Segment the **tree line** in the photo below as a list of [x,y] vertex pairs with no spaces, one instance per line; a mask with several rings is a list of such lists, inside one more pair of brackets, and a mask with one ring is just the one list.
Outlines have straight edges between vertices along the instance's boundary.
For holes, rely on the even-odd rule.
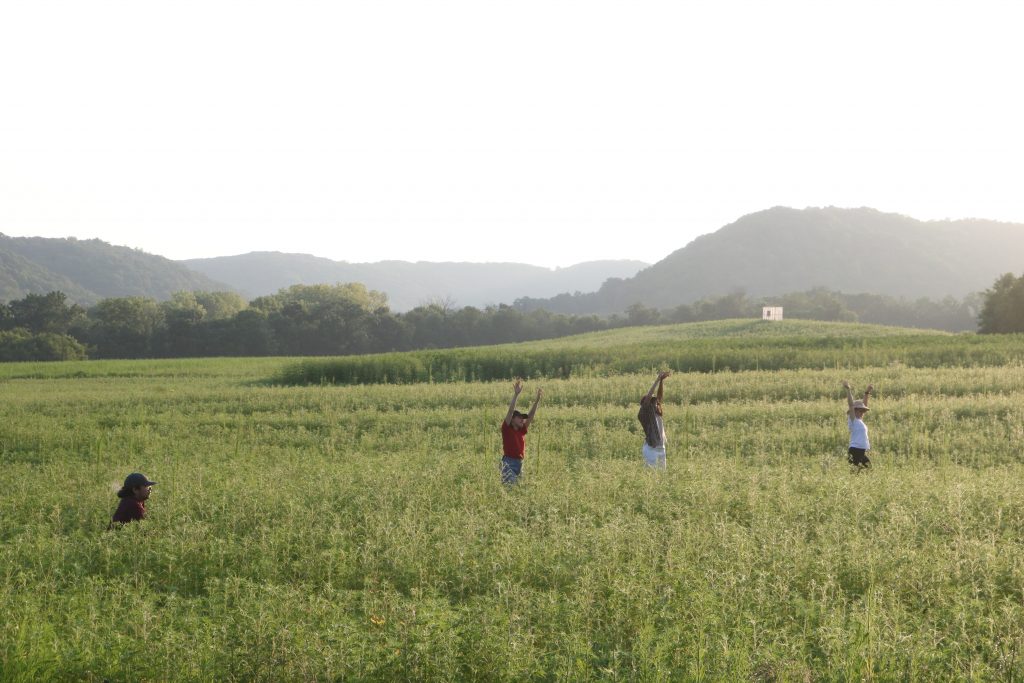
[[879,295],[848,295],[822,288],[755,301],[741,291],[665,310],[634,304],[624,314],[607,316],[558,314],[530,307],[530,300],[519,300],[512,305],[456,308],[450,301],[435,301],[400,314],[390,311],[386,295],[356,283],[332,285],[296,285],[248,302],[233,292],[177,292],[167,302],[144,297],[109,297],[88,308],[69,303],[64,293],[32,294],[0,306],[0,360],[63,360],[93,358],[160,358],[216,356],[305,356],[342,355],[497,344],[552,338],[620,327],[736,318],[759,317],[762,304],[783,306],[787,318],[874,323],[961,331],[976,329],[981,332],[1024,332],[1024,276],[1002,275],[988,291],[965,299],[907,301]]
[[491,344],[558,337],[623,325],[625,319],[551,314],[545,311],[525,312],[507,305],[457,309],[447,301],[428,303],[400,315],[389,310],[386,295],[356,283],[333,285],[296,285],[248,302],[231,292],[177,292],[167,302],[143,297],[108,298],[87,309],[68,302],[64,293],[33,294],[0,306],[0,360],[45,360],[285,355],[290,356],[342,355]]
[[817,289],[754,300],[741,291],[663,310],[647,307],[642,304],[634,304],[627,309],[627,318],[631,324],[655,324],[693,322],[718,319],[760,317],[762,305],[783,306],[785,318],[839,322],[851,322],[943,330],[953,332],[973,331],[978,328],[978,312],[982,304],[983,295],[972,295],[960,300],[950,296],[938,301],[925,298],[910,300],[875,294],[848,294],[823,288]]

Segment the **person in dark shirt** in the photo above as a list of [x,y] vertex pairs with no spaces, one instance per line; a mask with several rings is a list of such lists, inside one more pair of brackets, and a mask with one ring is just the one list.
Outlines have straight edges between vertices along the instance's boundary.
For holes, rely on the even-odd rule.
[[146,513],[145,502],[150,497],[152,488],[157,483],[151,481],[144,475],[140,473],[132,473],[126,477],[123,487],[118,491],[117,495],[121,500],[118,507],[114,513],[108,528],[114,528],[115,524],[120,525],[130,522],[144,519]]
[[662,371],[658,375],[647,394],[641,398],[638,419],[643,427],[645,438],[642,451],[647,466],[656,469],[667,469],[666,448],[667,441],[663,417],[662,403],[663,397],[663,382],[672,374],[668,371]]

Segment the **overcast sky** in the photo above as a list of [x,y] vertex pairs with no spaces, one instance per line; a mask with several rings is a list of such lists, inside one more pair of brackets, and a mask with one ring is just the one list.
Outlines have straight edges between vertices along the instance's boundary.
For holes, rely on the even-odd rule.
[[869,206],[925,219],[977,217],[1024,222],[1024,111],[1021,82],[1023,13],[1014,2],[827,2],[468,1],[267,2],[208,0],[88,2],[12,1],[0,3],[0,232],[14,236],[93,237],[178,259],[270,250],[311,253],[339,260],[517,261],[554,267],[603,258],[632,258],[652,262],[745,214],[774,206]]

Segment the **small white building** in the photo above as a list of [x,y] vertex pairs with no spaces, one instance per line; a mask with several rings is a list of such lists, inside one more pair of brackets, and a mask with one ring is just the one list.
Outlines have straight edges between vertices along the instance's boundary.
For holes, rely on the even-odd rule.
[[762,319],[770,321],[779,321],[783,320],[783,307],[779,306],[764,306],[762,309]]

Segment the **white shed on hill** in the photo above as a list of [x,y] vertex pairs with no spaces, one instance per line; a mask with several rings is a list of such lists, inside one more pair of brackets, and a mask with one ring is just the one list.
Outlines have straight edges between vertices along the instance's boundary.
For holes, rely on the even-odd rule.
[[779,306],[764,306],[762,310],[762,320],[779,321],[783,320],[783,307]]

